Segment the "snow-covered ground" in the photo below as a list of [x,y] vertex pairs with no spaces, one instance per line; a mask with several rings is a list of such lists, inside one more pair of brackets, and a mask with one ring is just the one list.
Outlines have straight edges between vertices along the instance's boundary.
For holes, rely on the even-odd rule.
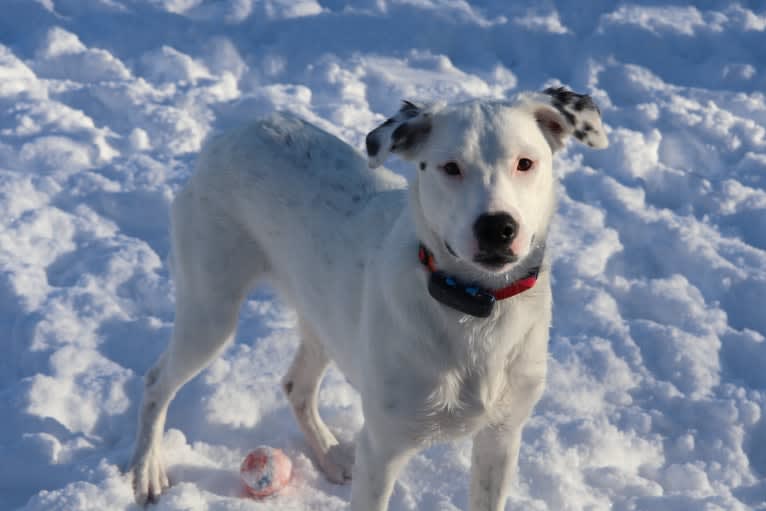
[[[131,452],[142,375],[165,346],[172,324],[173,296],[167,268],[169,201],[191,171],[202,141],[214,131],[274,109],[290,109],[361,148],[365,133],[406,98],[424,100],[506,95],[559,82],[592,94],[601,105],[613,145],[601,153],[573,146],[558,157],[561,197],[553,243],[556,303],[547,391],[524,433],[519,473],[509,510],[766,510],[766,81],[766,5],[760,0],[707,0],[695,8],[677,0],[613,1],[397,0],[0,0],[0,473],[0,509],[34,511],[134,510],[129,482],[121,472]],[[350,489],[328,483],[310,461],[308,450],[277,384],[297,343],[294,316],[265,288],[246,302],[236,342],[211,367],[182,390],[171,407],[165,443],[170,476],[174,483],[156,510],[333,510],[346,508]],[[395,490],[391,510],[453,510],[466,508],[469,442],[428,449],[409,464]],[[283,495],[259,504],[239,497],[238,466],[245,453],[261,443],[283,448],[295,461],[296,478]],[[323,385],[322,413],[344,438],[351,439],[362,421],[358,397],[334,371]]]

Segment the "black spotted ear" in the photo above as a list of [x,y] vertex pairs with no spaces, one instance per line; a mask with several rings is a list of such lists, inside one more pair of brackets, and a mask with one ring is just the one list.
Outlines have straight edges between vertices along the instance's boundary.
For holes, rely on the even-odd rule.
[[608,147],[608,140],[602,123],[600,110],[590,96],[573,92],[562,87],[545,89],[542,93],[533,94],[531,99],[537,104],[534,113],[536,120],[554,152],[564,146],[567,136],[572,136],[584,144],[596,149],[603,149]]
[[426,109],[408,101],[403,101],[401,108],[395,115],[373,130],[366,136],[366,148],[368,156],[368,163],[371,168],[379,167],[391,153],[395,153],[406,159],[414,158],[418,150],[427,139],[431,131],[431,124],[430,113]]

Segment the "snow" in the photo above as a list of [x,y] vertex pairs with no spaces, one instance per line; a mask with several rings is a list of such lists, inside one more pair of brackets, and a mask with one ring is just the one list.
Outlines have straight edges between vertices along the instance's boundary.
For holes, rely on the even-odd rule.
[[[601,104],[611,143],[607,151],[591,152],[574,145],[559,155],[560,202],[552,239],[555,308],[548,387],[526,430],[509,510],[766,510],[766,148],[766,10],[760,1],[711,0],[695,6],[667,1],[604,2],[456,0],[3,0],[0,21],[0,264],[0,460],[0,510],[133,510],[131,486],[122,472],[132,449],[142,376],[166,345],[173,319],[173,296],[168,267],[168,205],[193,168],[196,153],[211,133],[276,109],[289,109],[361,149],[365,135],[404,99],[427,101],[506,96],[561,83],[591,94]],[[329,484],[315,466],[278,385],[297,343],[294,314],[267,288],[260,288],[244,304],[237,339],[211,366],[181,391],[170,409],[165,446],[173,486],[155,508],[159,510],[346,509],[350,488]],[[433,446],[412,460],[399,479],[391,503],[391,510],[453,510],[466,508],[470,442]],[[241,498],[237,469],[246,452],[262,443],[283,449],[294,461],[295,479],[281,496],[258,503]],[[362,422],[359,398],[335,370],[324,381],[321,413],[344,440],[350,440]],[[403,162],[390,161],[391,168],[412,176]]]

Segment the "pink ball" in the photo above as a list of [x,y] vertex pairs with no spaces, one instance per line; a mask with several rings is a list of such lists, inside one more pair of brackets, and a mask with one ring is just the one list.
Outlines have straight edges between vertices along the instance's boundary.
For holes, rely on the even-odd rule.
[[248,495],[255,498],[263,498],[274,494],[283,488],[290,480],[292,469],[292,463],[282,450],[265,446],[259,446],[248,454],[242,463],[240,469],[241,479]]

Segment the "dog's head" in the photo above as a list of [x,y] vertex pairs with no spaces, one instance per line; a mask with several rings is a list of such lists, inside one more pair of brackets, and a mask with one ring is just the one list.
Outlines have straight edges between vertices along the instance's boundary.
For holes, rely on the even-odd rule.
[[535,240],[544,240],[554,206],[553,153],[562,147],[570,136],[593,148],[605,148],[608,144],[598,108],[589,96],[577,94],[562,88],[550,88],[541,93],[524,93],[510,101],[475,100],[453,105],[420,106],[406,101],[396,114],[367,135],[366,144],[370,167],[379,166],[391,152],[416,163],[418,177],[413,184],[418,227],[420,235],[438,251],[445,249],[453,258],[467,262],[478,271],[499,274],[507,271],[532,250]]

